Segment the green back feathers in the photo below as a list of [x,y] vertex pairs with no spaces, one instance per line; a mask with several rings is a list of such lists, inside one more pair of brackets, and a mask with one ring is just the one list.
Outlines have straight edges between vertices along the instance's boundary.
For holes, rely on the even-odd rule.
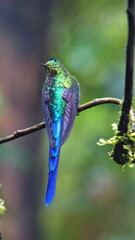
[[[72,76],[70,74],[64,66],[59,60],[55,59],[51,59],[44,64],[46,72],[46,77],[45,84],[43,90],[43,92],[48,91],[50,100],[49,105],[48,105],[51,116],[53,120],[53,121],[57,121],[60,116],[61,118],[64,114],[66,106],[66,103],[62,96],[66,88],[69,89],[73,88],[77,88],[76,91],[78,88],[78,84],[76,79]],[[75,92],[78,96],[78,92],[75,91]]]

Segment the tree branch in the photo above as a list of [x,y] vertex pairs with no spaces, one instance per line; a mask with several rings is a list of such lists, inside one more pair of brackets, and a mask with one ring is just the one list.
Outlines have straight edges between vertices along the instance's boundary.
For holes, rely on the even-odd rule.
[[129,118],[129,114],[131,107],[132,103],[133,91],[133,77],[134,59],[134,50],[135,32],[135,0],[128,0],[128,6],[127,10],[128,20],[128,37],[126,51],[126,63],[125,82],[125,89],[124,98],[121,115],[119,124],[118,129],[121,133],[126,133],[128,129]]
[[[128,0],[127,14],[128,18],[128,35],[126,51],[126,63],[125,82],[125,88],[124,99],[121,113],[120,120],[118,126],[118,136],[125,136],[123,135],[127,134],[130,120],[130,110],[132,105],[133,91],[133,78],[134,58],[134,52],[135,32],[135,0]],[[115,146],[113,155],[114,161],[115,161],[120,164],[125,164],[128,160],[125,158],[127,150],[124,147],[125,143],[123,139],[122,141],[119,141]]]
[[[35,132],[42,129],[46,127],[45,122],[41,122],[41,123],[35,125],[28,128],[27,128],[20,130],[15,131],[14,133],[8,136],[1,138],[0,139],[0,144],[13,140],[14,140],[25,135]],[[78,109],[77,113],[79,113],[85,110],[93,107],[98,105],[110,103],[119,105],[122,104],[122,100],[115,98],[101,98],[99,99],[94,99],[94,100],[79,106]]]

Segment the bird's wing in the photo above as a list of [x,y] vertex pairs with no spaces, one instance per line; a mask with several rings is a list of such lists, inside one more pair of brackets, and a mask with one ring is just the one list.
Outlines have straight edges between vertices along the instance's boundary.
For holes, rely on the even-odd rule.
[[63,122],[62,118],[60,118],[56,121],[53,121],[50,114],[49,107],[50,102],[49,99],[49,92],[48,90],[44,92],[42,97],[43,101],[43,105],[45,120],[47,132],[50,144],[52,148],[55,148],[58,144],[58,138],[59,138],[61,134],[62,122]]
[[66,88],[64,92],[62,98],[63,96],[63,98],[66,102],[66,106],[64,115],[63,120],[62,136],[62,140],[61,145],[66,141],[70,134],[71,130],[72,129],[75,118],[77,111],[78,103],[79,99],[79,97],[77,101],[75,88],[71,87],[73,88],[69,89]]
[[53,124],[52,120],[50,116],[49,107],[48,109],[48,104],[45,104],[44,110],[45,120],[47,132],[50,144],[52,147],[55,147],[55,142],[56,140],[54,136],[53,129]]

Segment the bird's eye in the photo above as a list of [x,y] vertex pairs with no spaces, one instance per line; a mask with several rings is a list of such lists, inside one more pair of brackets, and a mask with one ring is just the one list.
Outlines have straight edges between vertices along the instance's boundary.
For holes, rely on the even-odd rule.
[[57,59],[56,58],[53,58],[49,60],[52,61],[57,62]]

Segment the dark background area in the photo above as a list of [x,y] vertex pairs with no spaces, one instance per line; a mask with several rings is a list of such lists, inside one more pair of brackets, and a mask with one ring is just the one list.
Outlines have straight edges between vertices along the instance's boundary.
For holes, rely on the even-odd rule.
[[[77,117],[71,135],[62,148],[57,186],[56,196],[52,205],[47,208],[43,204],[47,180],[48,142],[45,129],[0,146],[0,181],[2,185],[0,197],[5,200],[7,210],[5,215],[2,219],[2,226],[5,240],[31,240],[35,239],[42,240],[75,240],[79,239],[90,240],[134,240],[135,232],[134,226],[135,218],[134,202],[135,198],[135,170],[127,168],[124,170],[109,158],[107,152],[112,151],[110,146],[100,147],[96,144],[100,138],[106,139],[114,135],[110,124],[118,121],[119,113],[119,107],[114,105],[102,105],[80,113]],[[114,1],[100,0],[95,1],[89,0],[46,1],[40,0],[31,1],[3,0],[0,4],[0,130],[0,136],[6,136],[18,129],[28,127],[43,120],[41,101],[41,94],[45,76],[40,64],[51,58],[58,58],[67,67],[68,71],[79,80],[81,88],[81,104],[99,97],[123,97],[125,64],[125,50],[127,35],[126,2],[121,0]]]

